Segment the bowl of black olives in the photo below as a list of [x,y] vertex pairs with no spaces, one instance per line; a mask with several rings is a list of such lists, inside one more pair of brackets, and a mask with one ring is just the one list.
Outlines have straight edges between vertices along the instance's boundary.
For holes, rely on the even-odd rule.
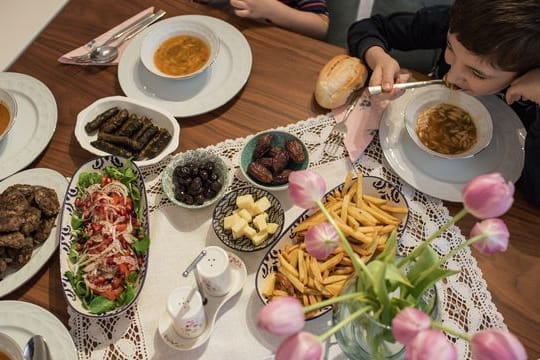
[[179,206],[187,208],[202,208],[210,205],[223,196],[230,183],[229,169],[222,158],[208,150],[200,149],[196,149],[175,155],[171,160],[164,170],[162,177],[162,187],[164,192],[171,202]]

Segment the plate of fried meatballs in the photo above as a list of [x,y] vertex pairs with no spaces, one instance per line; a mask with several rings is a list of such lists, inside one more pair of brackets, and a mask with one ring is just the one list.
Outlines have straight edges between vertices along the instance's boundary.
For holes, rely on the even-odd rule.
[[57,228],[58,216],[68,183],[66,178],[58,172],[48,169],[36,168],[17,173],[0,182],[0,298],[22,285],[41,269],[55,251],[58,245]]

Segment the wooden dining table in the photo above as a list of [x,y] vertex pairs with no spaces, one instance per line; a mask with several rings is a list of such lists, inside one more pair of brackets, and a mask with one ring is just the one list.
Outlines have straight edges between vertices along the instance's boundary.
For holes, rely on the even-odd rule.
[[[314,102],[313,91],[319,71],[330,58],[337,54],[346,53],[346,49],[284,30],[268,24],[240,18],[230,13],[186,0],[155,0],[150,2],[143,0],[71,0],[6,71],[27,74],[40,80],[53,92],[58,108],[58,118],[56,130],[48,146],[27,168],[51,168],[69,178],[80,165],[95,157],[80,147],[74,135],[77,114],[95,100],[108,96],[123,95],[117,76],[117,66],[87,67],[61,64],[57,60],[59,56],[83,44],[129,17],[151,6],[165,10],[168,17],[190,14],[210,15],[225,20],[241,31],[249,43],[253,56],[253,65],[248,81],[242,90],[223,106],[202,115],[178,119],[181,126],[181,140],[176,152],[208,146],[232,138],[244,137],[266,129],[289,124],[328,112]],[[540,287],[538,277],[540,273],[540,209],[529,205],[518,189],[513,207],[503,218],[512,234],[507,252],[488,257],[473,251],[495,303],[510,331],[518,337],[525,347],[530,358],[540,358]],[[40,271],[23,285],[2,299],[26,301],[39,305],[53,313],[67,326],[68,322],[67,304],[61,286],[58,250]],[[467,218],[458,224],[465,236],[474,224],[473,218]],[[452,215],[462,208],[460,204],[445,202]]]

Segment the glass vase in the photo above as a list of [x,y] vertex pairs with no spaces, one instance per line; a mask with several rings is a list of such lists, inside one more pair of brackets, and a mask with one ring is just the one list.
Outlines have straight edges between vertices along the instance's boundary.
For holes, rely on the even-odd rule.
[[[390,360],[403,359],[405,355],[405,347],[394,339],[392,335],[390,326],[382,323],[373,318],[372,314],[366,313],[345,325],[335,334],[340,347],[349,359],[368,360]],[[334,305],[333,314],[333,321],[334,325],[340,322],[364,306],[363,302],[356,300],[349,300],[340,302]],[[436,289],[434,285],[423,297],[419,308],[429,315],[432,319],[437,320],[438,312],[438,305]],[[356,277],[353,277],[346,282],[341,292],[341,295],[352,293],[355,289]]]

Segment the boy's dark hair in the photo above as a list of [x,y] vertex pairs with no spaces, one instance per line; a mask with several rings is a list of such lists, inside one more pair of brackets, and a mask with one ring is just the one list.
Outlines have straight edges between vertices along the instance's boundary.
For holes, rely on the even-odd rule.
[[468,50],[476,55],[486,57],[491,65],[502,70],[516,72],[520,75],[534,68],[540,67],[540,0],[456,0],[451,9],[449,28],[450,33],[456,34],[458,41]]

